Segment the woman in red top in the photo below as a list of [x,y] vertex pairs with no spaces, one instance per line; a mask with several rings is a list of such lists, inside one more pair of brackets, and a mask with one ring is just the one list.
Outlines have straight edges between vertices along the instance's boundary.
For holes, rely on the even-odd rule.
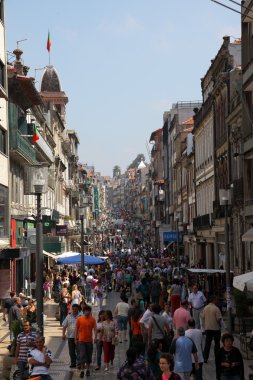
[[161,371],[162,371],[162,380],[181,380],[181,377],[177,374],[173,372],[174,366],[174,362],[172,354],[168,353],[161,355],[159,363]]
[[142,341],[143,339],[141,329],[140,322],[142,315],[141,311],[137,309],[138,310],[135,310],[131,318],[131,322],[132,338],[131,345],[133,341],[140,340]]

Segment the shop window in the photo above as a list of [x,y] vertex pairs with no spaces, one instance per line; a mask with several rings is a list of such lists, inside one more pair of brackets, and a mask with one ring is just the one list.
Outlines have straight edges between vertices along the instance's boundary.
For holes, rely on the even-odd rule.
[[8,232],[8,188],[1,185],[0,186],[0,237],[6,237],[9,235]]
[[3,129],[0,126],[0,152],[1,152],[6,155],[7,153],[7,132]]

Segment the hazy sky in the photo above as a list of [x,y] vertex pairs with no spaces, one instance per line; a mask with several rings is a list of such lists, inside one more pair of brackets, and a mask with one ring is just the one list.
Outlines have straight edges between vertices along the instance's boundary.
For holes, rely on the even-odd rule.
[[[24,63],[30,67],[29,75],[36,76],[38,89],[43,71],[34,71],[48,64],[48,56],[46,45],[48,29],[51,35],[51,62],[55,67],[59,75],[63,89],[69,98],[67,109],[67,128],[76,130],[80,139],[79,160],[96,166],[96,170],[105,175],[112,175],[112,166],[119,165],[123,171],[139,153],[143,153],[148,161],[146,145],[152,131],[161,128],[163,123],[163,112],[170,109],[173,102],[201,99],[200,79],[205,73],[223,41],[222,36],[227,35],[240,38],[240,15],[230,11],[208,0],[40,0],[6,0],[6,28],[7,50],[13,51],[18,40],[27,39],[19,45],[23,52]],[[228,5],[239,10],[237,6],[228,0],[219,0]]]

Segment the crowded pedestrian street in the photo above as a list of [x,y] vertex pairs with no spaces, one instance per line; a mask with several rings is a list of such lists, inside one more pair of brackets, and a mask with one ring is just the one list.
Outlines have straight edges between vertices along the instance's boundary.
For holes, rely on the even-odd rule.
[[[74,380],[80,378],[80,370],[70,368],[70,360],[67,341],[62,339],[62,329],[58,320],[56,320],[55,315],[60,307],[52,300],[46,302],[44,306],[46,317],[44,326],[45,330],[46,346],[52,353],[53,362],[50,368],[50,374],[53,380]],[[103,367],[98,371],[95,370],[96,364],[96,351],[94,350],[92,359],[91,370],[91,377],[95,379],[117,379],[117,374],[120,368],[126,362],[126,352],[129,346],[129,341],[127,342],[123,342],[118,344],[115,350],[115,358],[113,368],[110,368],[108,372],[104,372]],[[8,324],[0,317],[0,359],[1,370],[3,370],[3,359],[7,354],[7,347],[9,343],[9,333]],[[203,380],[210,380],[215,378],[215,362],[213,353],[213,349],[211,349],[208,363],[204,364],[203,369]],[[108,295],[103,300],[103,310],[114,310],[116,305],[119,301],[119,292],[112,291],[106,294]],[[248,379],[253,370],[252,361],[252,357],[248,357],[247,361],[244,353],[244,361],[245,379]],[[92,306],[92,313],[97,320],[98,306]],[[239,336],[235,334],[235,345],[239,347]],[[12,365],[11,376],[13,373],[16,368]],[[204,347],[205,337],[203,334],[202,342]],[[1,379],[7,379],[7,377],[1,377]]]
[[253,380],[253,44],[253,0],[179,0],[108,0],[76,1],[52,0],[34,1],[0,0],[0,380],[73,380],[86,378],[116,380]]

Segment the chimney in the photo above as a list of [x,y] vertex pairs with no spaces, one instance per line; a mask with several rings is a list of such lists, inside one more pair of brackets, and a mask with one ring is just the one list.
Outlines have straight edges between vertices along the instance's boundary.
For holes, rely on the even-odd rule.
[[21,49],[17,48],[13,51],[13,53],[16,57],[16,60],[14,62],[14,67],[18,75],[24,75],[23,69],[23,65],[21,61],[21,56],[23,53],[23,51]]

